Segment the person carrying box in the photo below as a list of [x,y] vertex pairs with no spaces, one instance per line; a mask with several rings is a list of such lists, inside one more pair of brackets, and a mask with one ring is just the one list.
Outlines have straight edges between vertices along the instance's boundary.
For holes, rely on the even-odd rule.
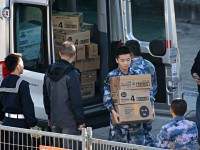
[[110,83],[110,79],[113,77],[117,76],[134,75],[134,71],[133,73],[130,69],[131,60],[130,51],[126,46],[121,46],[123,47],[119,47],[116,51],[116,63],[118,64],[118,68],[114,69],[113,71],[109,72],[104,82],[104,97],[103,99],[105,107],[109,110],[110,114],[110,125],[109,136],[108,140],[119,142],[128,143],[133,144],[144,145],[145,141],[142,125],[141,123],[132,124],[120,125],[119,114],[115,111],[114,106],[112,99],[111,92]]

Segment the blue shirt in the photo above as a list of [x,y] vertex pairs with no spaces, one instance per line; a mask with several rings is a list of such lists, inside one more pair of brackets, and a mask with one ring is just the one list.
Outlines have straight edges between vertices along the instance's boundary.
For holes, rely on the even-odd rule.
[[156,146],[161,148],[172,149],[193,149],[195,148],[197,144],[198,134],[197,127],[195,123],[191,121],[185,120],[184,117],[175,117],[172,122],[167,124],[163,126],[162,127],[158,135],[157,134],[157,139]]
[[143,59],[140,55],[139,57],[133,58],[131,62],[130,69],[130,70],[136,74],[151,74],[152,88],[151,86],[150,93],[151,99],[155,100],[155,96],[157,92],[157,80],[155,68],[153,64],[149,61],[145,59]]

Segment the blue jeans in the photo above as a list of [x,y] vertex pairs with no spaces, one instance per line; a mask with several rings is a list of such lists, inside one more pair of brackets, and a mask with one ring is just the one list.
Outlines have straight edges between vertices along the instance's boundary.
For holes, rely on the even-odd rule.
[[196,122],[198,130],[198,142],[200,145],[200,93],[197,98],[196,105]]

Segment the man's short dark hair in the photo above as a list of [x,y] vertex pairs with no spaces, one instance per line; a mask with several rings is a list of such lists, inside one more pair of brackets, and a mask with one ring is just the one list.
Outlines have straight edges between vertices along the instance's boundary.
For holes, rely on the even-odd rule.
[[126,42],[125,45],[126,46],[130,49],[130,52],[134,54],[136,56],[140,56],[141,54],[141,50],[139,42],[135,40],[130,40]]
[[129,48],[125,46],[122,46],[116,49],[116,53],[115,54],[116,58],[118,58],[120,54],[121,55],[130,54],[130,52]]
[[185,100],[181,99],[176,99],[172,101],[171,105],[171,109],[174,111],[175,115],[180,116],[184,116],[184,115],[187,110],[187,104]]
[[19,62],[19,58],[22,58],[22,55],[19,53],[11,53],[13,54],[9,54],[5,59],[5,64],[7,69],[11,72],[13,72],[18,64]]

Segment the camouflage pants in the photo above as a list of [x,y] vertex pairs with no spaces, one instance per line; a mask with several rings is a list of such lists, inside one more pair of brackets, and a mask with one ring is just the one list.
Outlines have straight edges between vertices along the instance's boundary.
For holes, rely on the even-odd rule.
[[134,144],[140,145],[144,145],[145,143],[145,137],[143,131],[142,124],[125,125],[114,125],[110,124],[109,140],[119,142]]
[[149,146],[154,147],[155,145],[154,141],[153,140],[151,132],[152,128],[152,121],[148,121],[148,122],[143,123],[143,130],[145,138],[145,146]]

